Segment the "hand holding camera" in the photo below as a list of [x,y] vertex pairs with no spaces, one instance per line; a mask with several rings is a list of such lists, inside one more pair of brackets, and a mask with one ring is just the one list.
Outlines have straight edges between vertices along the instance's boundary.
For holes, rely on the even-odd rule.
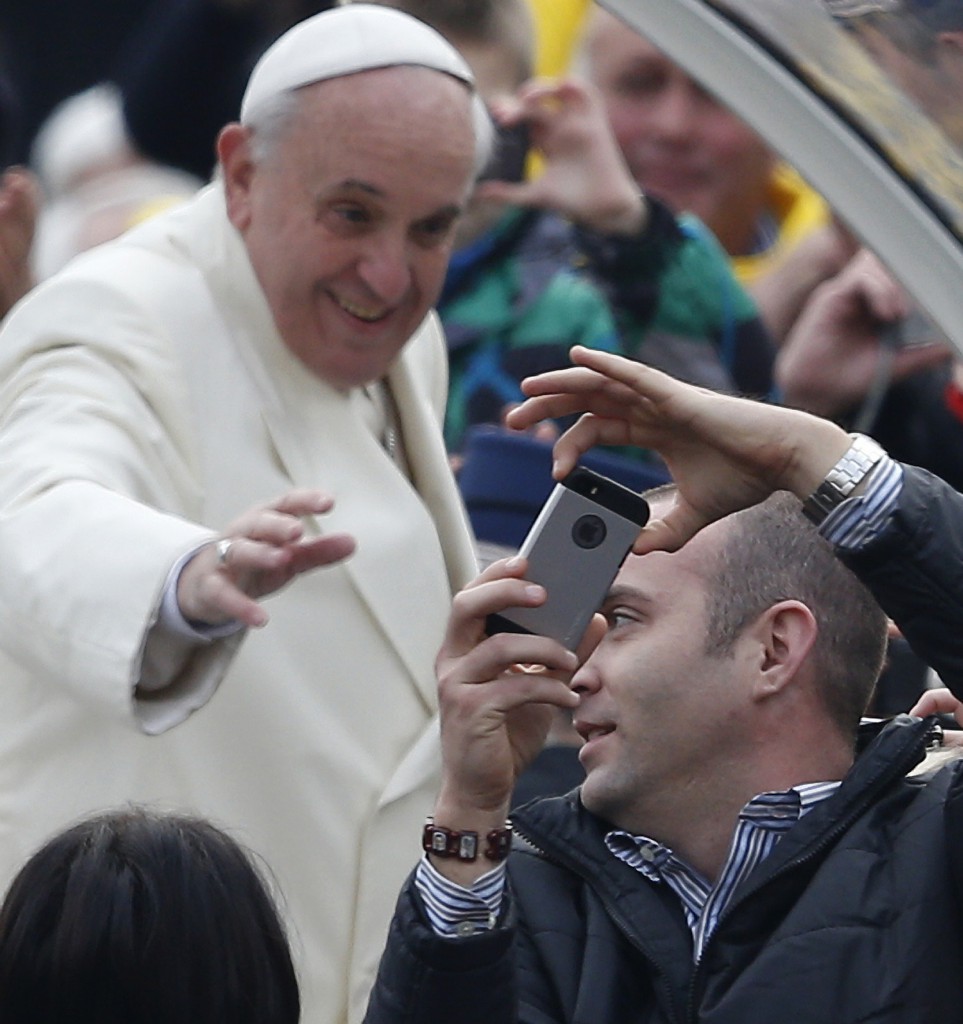
[[[617,145],[600,95],[590,84],[572,78],[559,81],[534,80],[524,85],[513,98],[493,104],[492,112],[503,138],[503,165],[501,173],[494,167],[484,174],[475,194],[480,199],[553,210],[587,228],[606,234],[634,235],[644,228],[648,209]],[[541,160],[539,171],[526,181],[520,180],[518,154],[529,142]]]
[[554,488],[523,544],[519,554],[527,559],[526,578],[546,588],[546,600],[537,607],[511,608],[488,617],[488,632],[527,632],[552,637],[570,650],[575,650],[637,536],[648,520],[649,510],[645,499],[631,490],[584,467],[578,467]]
[[[551,724],[553,708],[573,709],[579,701],[568,685],[583,655],[596,645],[603,623],[592,629],[593,617],[648,514],[648,504],[636,493],[581,466],[554,489],[524,544],[525,555],[495,562],[455,597],[446,637],[436,663],[442,728],[443,778],[434,819],[451,828],[485,834],[503,824],[518,775],[541,750]],[[443,862],[435,867],[465,885],[491,865]]]

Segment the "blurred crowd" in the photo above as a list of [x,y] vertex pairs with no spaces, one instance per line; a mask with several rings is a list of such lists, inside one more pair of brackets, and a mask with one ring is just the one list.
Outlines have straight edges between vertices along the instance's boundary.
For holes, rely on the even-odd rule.
[[[621,357],[711,392],[812,414],[877,441],[892,459],[924,468],[963,490],[963,372],[950,344],[846,221],[761,136],[655,45],[591,0],[379,0],[369,6],[410,16],[434,31],[368,46],[349,35],[331,59],[283,48],[313,16],[359,5],[308,0],[15,0],[0,12],[0,558],[8,559],[11,595],[0,594],[0,690],[16,679],[0,731],[0,789],[40,762],[34,794],[14,809],[0,790],[0,882],[48,835],[109,804],[155,801],[223,823],[278,871],[293,923],[294,964],[313,963],[302,994],[309,1024],[358,1024],[409,850],[383,852],[424,815],[438,772],[433,666],[451,599],[483,565],[516,551],[552,486],[552,446],[583,406],[559,401],[539,423],[511,428],[528,377],[569,369],[573,345]],[[149,865],[131,892],[162,885],[205,893],[195,925],[205,954],[224,961],[211,919],[236,917],[238,965],[265,1000],[255,1016],[168,1000],[178,1019],[297,1020],[298,996],[283,926],[248,855],[202,821],[131,809],[65,834],[46,875],[22,876],[0,916],[0,1019],[53,983],[43,972],[19,989],[8,981],[46,940],[39,932],[9,937],[29,889],[47,885],[67,901],[77,848],[120,887],[114,854]],[[959,137],[963,27],[950,0],[824,0],[823,7],[955,142]],[[570,707],[555,707],[543,747],[517,782],[514,802],[567,791],[584,779]],[[877,717],[908,711],[941,680],[891,623],[887,663],[867,710]],[[637,490],[670,482],[673,469],[657,447],[614,432],[585,454],[586,463]],[[151,881],[155,842],[228,871],[234,882],[193,881],[193,859],[174,877]],[[401,76],[441,72],[451,93],[444,106]],[[285,104],[294,90],[312,97],[311,118],[321,146]],[[176,942],[159,930],[144,955],[170,964]],[[45,1022],[62,1021],[83,986],[63,990]],[[157,1001],[167,972],[147,982],[142,966],[124,970]],[[405,236],[369,253],[363,245],[400,224]],[[262,633],[262,599],[281,591],[272,623]],[[247,895],[230,909],[217,902],[235,881]],[[44,594],[29,588],[47,571],[64,576]],[[323,899],[313,890],[318,858],[327,859]],[[144,1017],[125,987],[122,1019]],[[384,167],[402,184],[370,185]]]

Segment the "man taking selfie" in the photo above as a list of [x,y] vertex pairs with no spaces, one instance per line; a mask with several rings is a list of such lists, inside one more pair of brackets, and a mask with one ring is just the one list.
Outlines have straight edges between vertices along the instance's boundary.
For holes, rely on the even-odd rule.
[[[512,425],[527,426],[546,416],[586,413],[556,445],[556,476],[561,478],[593,443],[640,444],[660,451],[672,471],[677,489],[652,496],[653,511],[586,636],[579,658],[543,636],[484,634],[485,616],[516,605],[538,606],[546,594],[523,580],[524,561],[497,562],[458,596],[438,663],[444,769],[423,859],[402,894],[366,1021],[373,1024],[455,1019],[464,1022],[766,1022],[935,1021],[958,1016],[963,823],[959,763],[929,775],[909,775],[935,737],[934,719],[900,716],[858,754],[860,721],[882,663],[887,612],[951,687],[961,688],[963,603],[957,567],[963,559],[963,498],[930,474],[893,462],[875,443],[806,414],[701,391],[618,357],[575,348],[576,368],[531,379]],[[587,776],[582,788],[564,797],[533,802],[505,821],[513,781],[538,748],[551,707],[572,708]]]

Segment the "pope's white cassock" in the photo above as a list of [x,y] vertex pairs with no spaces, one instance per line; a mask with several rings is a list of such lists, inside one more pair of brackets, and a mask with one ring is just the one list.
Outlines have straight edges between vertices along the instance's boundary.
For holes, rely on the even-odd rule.
[[[340,393],[307,372],[280,340],[239,237],[226,219],[222,189],[215,183],[186,205],[83,257],[24,301],[0,332],[0,865],[4,883],[41,840],[81,814],[131,801],[195,811],[220,823],[267,862],[277,881],[302,981],[305,1024],[358,1021],[399,886],[419,856],[420,829],[437,787],[434,658],[441,640],[452,594],[475,571],[471,542],[438,427],[447,384],[443,339],[430,317],[388,375],[408,466],[401,472],[370,425],[370,402],[363,391]],[[308,522],[308,530],[350,532],[358,550],[346,563],[306,574],[267,602],[268,627],[194,646],[152,630],[170,566],[244,510],[295,487],[320,488],[336,496],[335,511]]]

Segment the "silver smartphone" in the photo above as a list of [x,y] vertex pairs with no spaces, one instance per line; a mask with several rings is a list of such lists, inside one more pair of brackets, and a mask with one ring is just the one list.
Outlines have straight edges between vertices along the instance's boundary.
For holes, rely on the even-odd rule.
[[643,497],[626,487],[584,467],[578,467],[554,487],[519,550],[529,560],[525,578],[546,588],[547,600],[538,608],[511,608],[487,618],[487,632],[523,632],[552,637],[572,651],[577,647],[594,613],[598,610],[641,528],[648,522],[649,506]]

